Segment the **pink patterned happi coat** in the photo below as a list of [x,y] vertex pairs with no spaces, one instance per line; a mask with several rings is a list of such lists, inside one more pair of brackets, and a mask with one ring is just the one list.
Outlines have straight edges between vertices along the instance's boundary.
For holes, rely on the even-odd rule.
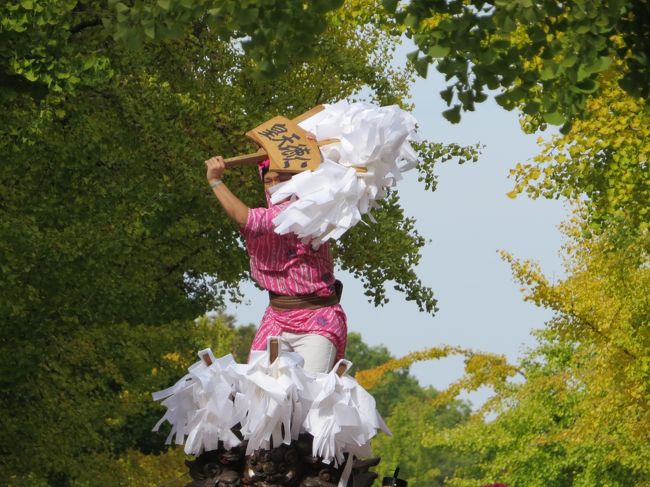
[[[308,244],[304,244],[293,234],[279,235],[274,232],[273,218],[289,203],[288,201],[265,208],[249,208],[247,223],[241,230],[245,239],[250,261],[251,276],[262,287],[277,294],[295,296],[315,293],[320,296],[328,296],[334,294],[333,262],[328,244],[324,244],[316,251]],[[276,311],[268,305],[252,344],[252,350],[265,350],[268,336],[280,336],[282,332],[318,334],[327,338],[335,345],[337,351],[336,360],[343,359],[347,340],[346,315],[339,304],[316,309],[298,309],[283,311]]]

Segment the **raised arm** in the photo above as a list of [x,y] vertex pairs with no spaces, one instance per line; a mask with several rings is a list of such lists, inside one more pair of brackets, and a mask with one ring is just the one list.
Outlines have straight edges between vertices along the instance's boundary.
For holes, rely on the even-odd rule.
[[245,226],[247,222],[249,208],[227,188],[221,179],[225,170],[225,164],[223,156],[215,156],[205,161],[206,171],[206,176],[215,196],[216,196],[227,215],[241,227]]

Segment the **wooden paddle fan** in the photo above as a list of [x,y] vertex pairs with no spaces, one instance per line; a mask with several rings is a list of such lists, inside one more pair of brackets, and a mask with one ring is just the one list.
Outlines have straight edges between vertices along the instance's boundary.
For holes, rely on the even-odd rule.
[[246,135],[255,141],[260,147],[257,152],[225,159],[226,168],[238,165],[253,165],[269,158],[271,171],[294,173],[316,169],[322,161],[322,157],[319,146],[337,142],[337,139],[327,139],[318,142],[307,136],[307,132],[297,124],[318,113],[324,109],[324,105],[319,105],[291,120],[281,116],[274,117],[246,133]]

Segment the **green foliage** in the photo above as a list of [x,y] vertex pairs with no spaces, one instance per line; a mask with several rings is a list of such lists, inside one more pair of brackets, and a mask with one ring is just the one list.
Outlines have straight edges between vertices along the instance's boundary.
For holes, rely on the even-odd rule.
[[[335,244],[335,253],[342,268],[351,271],[355,277],[362,279],[367,295],[372,297],[375,306],[382,305],[388,302],[385,290],[386,281],[394,281],[394,289],[406,294],[406,300],[415,301],[420,310],[433,314],[437,311],[437,302],[431,290],[422,285],[414,270],[420,259],[419,249],[424,245],[425,241],[416,230],[414,218],[405,218],[399,202],[399,194],[394,190],[381,204],[381,208],[371,214],[375,221],[366,225],[357,225]],[[418,171],[419,175],[418,180],[424,183],[426,189],[433,191],[436,189],[437,179],[434,171],[437,164],[455,160],[460,164],[470,161],[477,162],[480,146],[462,146],[453,143],[447,145],[426,141],[415,145],[419,155]],[[377,233],[377,228],[393,229],[384,233]]]
[[5,1],[0,7],[0,102],[14,100],[22,93],[39,99],[49,93],[52,97],[62,100],[66,93],[70,93],[80,86],[91,86],[103,83],[114,75],[105,41],[108,35],[101,26],[100,13],[108,14],[108,7],[102,2],[94,1],[80,2],[73,0],[44,1],[40,0]]
[[[596,76],[608,68],[614,60],[622,62],[618,84],[632,96],[648,97],[648,30],[647,3],[627,0],[553,2],[496,0],[492,2],[455,0],[447,1],[413,0],[407,3],[348,0],[345,9],[360,33],[369,21],[387,33],[407,33],[419,48],[409,58],[413,69],[424,78],[431,63],[452,82],[442,95],[451,108],[443,113],[448,120],[458,123],[461,109],[470,110],[487,98],[487,90],[501,89],[496,101],[509,110],[516,107],[546,123],[561,124],[583,114],[585,100],[600,87]],[[297,0],[249,0],[243,1],[150,0],[142,2],[59,0],[51,3],[40,0],[15,0],[0,6],[0,83],[2,99],[13,99],[22,92],[38,98],[48,93],[62,99],[80,87],[97,86],[119,74],[109,50],[140,47],[166,41],[200,37],[207,31],[224,42],[238,42],[251,62],[246,68],[253,74],[280,75],[295,59],[308,60],[318,52],[319,39],[331,24],[340,20],[342,0],[301,1]]]
[[[437,406],[430,401],[438,394],[432,389],[422,389],[419,395],[402,396],[400,402],[396,404],[387,420],[392,436],[380,435],[373,441],[373,453],[381,457],[381,462],[377,470],[379,477],[392,476],[394,469],[399,465],[401,478],[405,479],[410,487],[431,487],[444,485],[445,479],[451,476],[457,469],[472,463],[472,455],[459,455],[447,447],[427,444],[425,440],[432,431],[439,432],[455,427],[466,422],[470,412],[467,404],[455,401],[445,406]],[[378,388],[374,388],[373,395],[377,393]]]
[[437,1],[427,0],[411,0],[407,2],[383,2],[384,6],[419,49],[408,56],[418,74],[425,78],[428,64],[433,64],[450,84],[441,94],[451,108],[442,114],[454,124],[460,120],[460,110],[473,111],[476,104],[486,100],[488,90],[501,90],[495,100],[506,109],[520,108],[540,122],[560,125],[584,114],[586,100],[600,89],[598,74],[608,69],[614,60],[619,61],[618,83],[630,96],[647,98],[650,79],[647,54],[650,50],[647,33],[650,28],[646,1],[612,0],[601,2],[574,0],[567,2],[523,0],[468,1],[464,0]]
[[[388,417],[392,412],[395,406],[410,398],[421,399],[425,397],[426,393],[415,377],[410,374],[408,367],[390,371],[386,374],[382,383],[373,389],[372,393],[378,410],[383,417]],[[360,334],[352,332],[348,334],[348,339],[345,356],[354,364],[350,374],[355,376],[357,372],[375,367],[393,358],[387,348],[382,345],[371,347],[364,343]]]
[[[444,404],[463,390],[474,390],[482,385],[492,386],[494,395],[470,420],[448,429],[428,429],[424,435],[418,427],[408,428],[408,412],[394,408],[392,420],[405,420],[404,436],[429,448],[447,448],[451,456],[471,460],[455,466],[446,485],[467,487],[498,482],[510,485],[540,486],[646,486],[650,473],[648,385],[650,374],[646,356],[649,345],[648,323],[650,286],[648,232],[648,137],[647,104],[619,88],[620,72],[614,67],[597,76],[601,89],[586,100],[584,117],[548,141],[540,140],[542,151],[530,164],[518,164],[511,172],[517,182],[509,197],[524,192],[534,197],[566,197],[574,205],[575,217],[563,227],[568,239],[563,252],[567,278],[551,283],[533,262],[519,262],[503,251],[527,300],[554,311],[554,316],[537,334],[539,342],[515,367],[496,357],[445,347],[434,348],[385,363],[357,375],[362,384],[381,384],[387,370],[404,367],[416,360],[433,359],[457,352],[467,355],[465,376],[432,399],[433,406]],[[530,133],[543,126],[535,116],[523,116],[523,128]],[[416,477],[430,475],[432,485],[437,472],[415,467]],[[399,447],[405,458],[413,460],[407,445]],[[510,379],[518,374],[524,381]]]
[[[358,96],[363,87],[378,103],[400,103],[408,93],[409,74],[389,68],[387,61],[394,46],[385,30],[369,30],[359,24],[368,13],[367,3],[337,11],[315,42],[309,62],[292,55],[276,78],[263,81],[250,73],[255,61],[210,27],[192,29],[183,37],[145,42],[140,50],[128,49],[104,36],[105,25],[94,24],[94,15],[103,16],[104,3],[35,2],[23,28],[12,23],[23,14],[17,4],[3,4],[0,59],[30,60],[37,79],[30,81],[3,65],[0,122],[0,331],[1,411],[11,421],[2,432],[2,477],[17,485],[156,485],[155,470],[172,475],[180,457],[162,452],[162,438],[148,432],[162,410],[149,402],[149,394],[181,376],[196,350],[210,344],[205,334],[187,322],[239,295],[238,284],[248,278],[248,260],[236,229],[219,208],[204,180],[203,160],[214,154],[237,155],[252,149],[243,132],[278,113],[294,116],[320,103]],[[433,311],[432,293],[412,273],[423,242],[410,220],[404,218],[393,196],[379,214],[372,235],[391,237],[386,249],[378,245],[373,254],[365,253],[366,242],[349,242],[338,250],[338,260],[366,280],[368,296],[380,303],[384,292],[381,269],[421,306]],[[230,170],[225,179],[250,206],[264,204],[261,186],[254,168]],[[234,331],[224,316],[220,343],[244,360],[253,328]],[[52,22],[34,29],[46,17]]]
[[[646,356],[650,343],[648,328],[650,281],[646,235],[631,232],[626,240],[617,239],[614,247],[609,232],[618,233],[616,226],[595,235],[584,232],[589,224],[577,217],[563,228],[568,239],[564,249],[566,279],[550,282],[534,262],[516,260],[506,252],[501,253],[509,262],[527,300],[554,311],[554,317],[537,333],[539,344],[527,352],[516,367],[508,364],[500,357],[449,347],[438,347],[387,361],[357,375],[359,381],[374,391],[386,380],[388,371],[401,369],[418,360],[435,359],[457,352],[466,356],[465,376],[440,393],[433,394],[423,406],[421,398],[406,398],[392,409],[388,424],[398,432],[393,440],[377,439],[384,460],[395,458],[394,462],[410,466],[411,472],[406,475],[419,485],[434,485],[447,475],[447,485],[466,487],[500,482],[508,485],[585,487],[595,485],[644,486],[650,476],[650,451],[646,441],[650,431],[648,393],[650,374]],[[429,426],[421,421],[420,412],[451,403],[461,390],[475,390],[482,385],[491,387],[494,395],[469,420],[444,428]],[[440,448],[448,458],[465,460],[451,463],[444,474],[436,468],[445,463],[430,456]]]
[[249,325],[237,326],[234,331],[235,333],[232,346],[232,352],[236,361],[242,363],[247,362],[253,339],[257,331],[257,326],[253,324],[247,324]]
[[[400,477],[407,478],[409,485],[424,487],[441,485],[444,478],[452,473],[457,467],[467,462],[446,447],[429,447],[422,442],[428,431],[454,427],[466,421],[470,411],[467,404],[456,401],[441,406],[433,403],[433,399],[438,395],[434,389],[421,387],[417,379],[410,374],[408,365],[388,371],[382,375],[382,381],[373,387],[371,392],[377,403],[377,408],[386,421],[393,434],[392,436],[378,435],[373,441],[373,453],[383,458],[377,471],[381,477],[391,475],[398,464],[402,473]],[[394,358],[385,346],[369,346],[363,342],[360,333],[349,333],[346,351],[346,358],[355,364],[351,372],[366,371],[378,367]]]
[[347,337],[346,358],[354,364],[349,374],[354,375],[359,371],[375,367],[393,358],[387,347],[383,345],[370,346],[363,342],[361,334],[354,332],[350,332]]
[[[198,349],[211,345],[219,354],[231,350],[243,361],[254,327],[234,330],[228,316],[195,324],[188,321],[238,295],[238,283],[248,278],[247,259],[236,230],[219,209],[204,182],[201,161],[213,154],[235,155],[252,149],[243,132],[275,114],[296,115],[319,103],[357,96],[364,87],[377,103],[403,103],[411,76],[388,66],[395,44],[387,33],[394,25],[374,14],[374,2],[350,2],[348,8],[329,13],[338,2],[312,2],[299,10],[284,2],[206,4],[191,1],[119,2],[21,0],[0,5],[0,105],[0,267],[0,369],[2,373],[1,411],[12,420],[3,428],[1,477],[16,486],[156,485],[177,474],[182,454],[163,449],[163,437],[149,432],[162,410],[150,401],[150,394],[180,377]],[[413,273],[423,242],[410,219],[404,218],[395,193],[385,204],[372,228],[375,244],[369,251],[363,228],[356,229],[337,249],[338,262],[364,280],[367,293],[376,304],[385,302],[384,275],[423,309],[433,313],[436,301]],[[394,374],[379,398],[381,410],[389,412],[400,397],[421,393],[418,383],[403,370]],[[248,205],[263,204],[261,189],[255,170],[231,170],[226,179]],[[438,146],[423,150],[430,155],[420,174],[430,183],[435,157],[462,156],[458,149]],[[258,72],[276,72],[274,79],[260,80]],[[381,23],[380,30],[367,27],[370,20]],[[247,38],[243,52],[235,41]]]
[[265,74],[279,73],[289,65],[291,59],[317,53],[316,43],[329,24],[325,14],[340,7],[343,0],[321,0],[307,3],[297,0],[234,1],[152,0],[135,2],[110,0],[106,3],[95,0],[18,0],[5,2],[0,7],[0,100],[13,99],[22,92],[39,98],[48,93],[63,97],[80,87],[97,86],[119,74],[110,51],[123,48],[141,48],[150,43],[194,37],[198,38],[208,30],[225,43],[238,38],[252,64],[253,71]]
[[440,143],[430,142],[423,142],[415,146],[417,147],[419,155],[418,168],[419,176],[418,181],[423,182],[427,190],[435,191],[437,184],[437,177],[434,173],[435,164],[447,162],[455,158],[458,164],[463,164],[467,162],[478,162],[478,160],[482,146],[478,145],[464,147],[454,143],[446,145]]
[[650,345],[648,331],[650,276],[647,255],[640,238],[613,249],[607,234],[584,238],[585,221],[577,220],[564,226],[568,239],[565,250],[567,278],[551,283],[533,262],[516,260],[504,252],[525,295],[525,299],[554,311],[554,316],[537,335],[540,344],[525,354],[518,367],[525,381],[503,381],[483,412],[494,416],[488,422],[481,415],[451,430],[429,431],[423,442],[428,445],[450,447],[456,454],[474,456],[477,462],[456,470],[450,485],[468,486],[499,481],[510,485],[545,486],[643,486],[650,475],[650,449],[646,440],[650,432],[648,399],[650,372],[645,356]]
[[[585,217],[589,224],[588,233],[599,233],[605,230],[613,237],[612,226],[617,228],[618,238],[633,238],[650,230],[650,182],[648,162],[650,154],[650,111],[648,105],[626,94],[616,83],[615,73],[607,72],[599,78],[602,88],[599,96],[594,96],[587,101],[587,117],[582,120],[576,120],[567,133],[555,135],[548,141],[540,140],[542,150],[531,163],[519,164],[510,172],[517,182],[509,196],[513,197],[522,192],[534,197],[557,198],[561,196],[574,200],[582,198],[585,202]],[[524,118],[524,127],[528,130],[533,130],[528,120]]]
[[207,28],[212,30],[223,40],[234,38],[243,39],[242,45],[248,58],[257,64],[259,71],[266,74],[277,73],[286,68],[292,55],[304,56],[312,52],[317,36],[323,33],[327,25],[324,14],[340,7],[344,0],[322,0],[306,3],[299,0],[243,1],[214,1],[204,2],[181,0],[160,0],[156,2],[136,3],[128,6],[121,2],[109,1],[109,5],[113,5],[113,14],[102,19],[115,40],[120,40],[133,47],[139,46],[145,41],[183,37],[189,28],[196,30]]
[[[113,51],[111,63],[121,75],[100,89],[86,89],[62,103],[22,97],[1,114],[3,207],[2,225],[3,282],[0,309],[8,319],[28,319],[69,324],[127,322],[165,322],[176,319],[188,319],[222,303],[227,292],[237,294],[237,284],[247,277],[247,259],[235,229],[218,207],[203,180],[202,160],[216,153],[234,155],[252,149],[242,134],[249,128],[277,113],[298,114],[318,103],[340,99],[382,79],[380,97],[403,96],[400,73],[383,73],[383,63],[368,58],[382,37],[358,38],[342,25],[329,30],[311,64],[296,63],[292,69],[274,81],[259,82],[246,74],[247,58],[206,31],[200,38],[161,44],[139,52]],[[262,205],[263,197],[255,169],[232,170],[226,178],[249,205]],[[406,241],[407,262],[413,262],[423,242],[407,223],[397,237]],[[373,228],[379,233],[392,233],[393,221]],[[408,284],[414,294],[431,293]],[[385,91],[395,78],[398,90]],[[400,260],[399,249],[394,249],[391,260]],[[216,280],[201,279],[208,274]]]
[[[591,385],[572,384],[577,366],[586,366],[573,351],[571,346],[557,341],[548,343],[541,333],[542,343],[522,364],[527,376],[526,384],[512,389],[510,394],[499,397],[497,420],[487,423],[472,421],[451,431],[430,433],[425,444],[449,447],[455,454],[473,456],[476,460],[475,464],[458,469],[449,485],[468,486],[497,481],[512,485],[545,486],[559,487],[569,485],[578,487],[598,485],[625,486],[643,486],[649,473],[647,467],[649,455],[643,435],[648,433],[643,421],[644,409],[625,407],[627,392],[624,388],[609,393],[620,396],[619,410],[611,410],[596,424],[587,427],[585,413],[592,419],[594,415],[584,410],[588,402],[600,415],[604,413],[590,392]],[[641,429],[629,436],[628,425]],[[605,400],[616,399],[607,395]]]
[[[421,257],[419,251],[425,242],[415,228],[415,219],[404,217],[397,192],[393,192],[382,202],[381,209],[372,213],[376,222],[368,225],[358,225],[344,235],[335,247],[335,254],[342,269],[349,271],[356,277],[363,281],[366,295],[371,297],[376,307],[389,301],[386,295],[386,281],[395,281],[394,288],[406,294],[406,299],[415,302],[420,309],[432,314],[439,310],[436,306],[437,301],[433,296],[431,289],[424,287],[414,271]],[[377,233],[378,228],[387,229],[385,233]]]
[[[194,322],[174,322],[164,325],[132,325],[124,323],[107,326],[85,326],[72,333],[52,335],[47,343],[36,343],[28,337],[22,340],[11,340],[12,347],[3,351],[11,360],[3,360],[0,408],[11,420],[5,423],[2,431],[0,477],[9,480],[8,485],[86,485],[92,478],[101,479],[100,485],[111,486],[127,485],[115,460],[129,450],[136,450],[150,454],[163,452],[166,432],[152,433],[151,429],[164,412],[164,408],[152,401],[151,393],[169,386],[186,373],[186,368],[197,360],[196,351],[210,346],[218,356],[230,353],[234,332],[221,321],[203,318]],[[31,364],[22,363],[27,359],[31,360]]]

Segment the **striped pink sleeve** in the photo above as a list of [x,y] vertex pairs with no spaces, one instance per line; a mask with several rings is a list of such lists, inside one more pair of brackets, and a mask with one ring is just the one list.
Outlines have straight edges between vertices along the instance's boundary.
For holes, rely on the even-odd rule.
[[263,224],[263,214],[266,210],[263,208],[249,208],[248,213],[247,220],[245,225],[242,229],[242,233],[245,235],[252,233],[259,233],[264,225]]
[[246,225],[242,229],[242,234],[247,235],[253,233],[264,233],[273,231],[274,226],[273,223],[273,218],[284,208],[279,205],[275,205],[270,208],[249,208]]

